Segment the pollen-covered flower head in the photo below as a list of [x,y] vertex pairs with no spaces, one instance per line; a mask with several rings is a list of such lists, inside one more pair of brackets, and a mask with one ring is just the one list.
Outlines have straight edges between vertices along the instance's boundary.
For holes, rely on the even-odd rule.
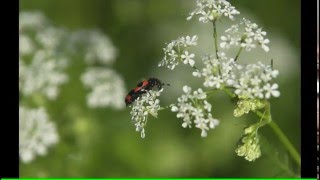
[[247,51],[250,51],[258,46],[259,46],[266,52],[270,51],[268,45],[270,41],[266,38],[264,37],[268,34],[264,31],[255,23],[253,23],[247,19],[243,18],[239,24],[233,25],[225,31],[226,35],[221,35],[221,40],[220,47],[223,48],[227,49],[233,46],[238,46],[243,48]]
[[91,90],[87,96],[87,102],[88,106],[92,108],[103,107],[108,107],[106,106],[112,107],[116,109],[121,109],[125,107],[125,103],[123,102],[123,98],[125,95],[125,87],[124,82],[122,78],[118,73],[113,70],[109,68],[99,67],[91,67],[86,69],[86,71],[81,75],[81,80],[85,87]]
[[194,59],[195,55],[194,54],[189,52],[188,49],[192,46],[196,46],[198,37],[195,35],[191,37],[190,36],[182,37],[179,38],[171,42],[164,48],[163,49],[164,53],[164,57],[160,63],[158,64],[159,68],[161,66],[165,66],[170,69],[172,70],[181,62],[182,62],[189,65],[193,67],[195,63]]
[[240,12],[236,10],[234,6],[231,5],[228,1],[224,0],[197,0],[196,3],[197,8],[193,10],[190,14],[190,16],[186,19],[189,20],[194,16],[198,16],[200,22],[206,23],[215,21],[221,17],[224,16],[232,20],[233,20],[235,15],[240,14]]
[[160,101],[158,98],[163,90],[163,88],[158,91],[154,90],[149,90],[144,93],[133,102],[130,106],[132,108],[130,113],[132,117],[131,116],[132,121],[135,126],[137,131],[141,133],[141,138],[145,138],[145,127],[147,123],[149,115],[153,116],[153,117],[157,118],[158,114],[158,112],[161,108],[160,105]]
[[46,111],[44,108],[32,109],[27,108],[20,105],[19,110],[19,154],[21,161],[25,163],[29,163],[34,160],[37,155],[43,155],[47,154],[48,148],[54,145],[58,142],[59,138],[57,133],[55,124],[50,121]]
[[186,128],[187,127],[191,128],[194,123],[195,127],[201,129],[201,134],[202,138],[207,136],[207,131],[214,128],[219,124],[219,120],[213,118],[211,112],[212,106],[206,99],[207,96],[205,92],[200,88],[197,90],[192,92],[192,88],[188,86],[184,86],[183,89],[184,94],[180,97],[179,96],[177,104],[175,104],[171,105],[171,111],[173,112],[177,112],[177,118],[179,118],[183,119],[182,127]]

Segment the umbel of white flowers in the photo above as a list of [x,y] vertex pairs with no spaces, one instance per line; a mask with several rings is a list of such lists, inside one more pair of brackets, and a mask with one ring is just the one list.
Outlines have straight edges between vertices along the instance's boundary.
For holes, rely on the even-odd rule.
[[196,128],[202,129],[201,130],[201,134],[202,138],[207,136],[207,131],[214,128],[219,124],[219,120],[213,118],[211,113],[212,105],[208,102],[206,100],[207,96],[205,92],[200,88],[196,91],[192,91],[191,87],[187,86],[184,86],[183,89],[184,94],[180,97],[178,99],[178,103],[176,104],[171,105],[171,111],[173,112],[177,112],[177,118],[182,118],[183,120],[182,127],[186,128],[187,127],[191,128],[192,124],[194,123]]
[[68,65],[68,59],[65,54],[59,53],[58,49],[61,45],[62,39],[66,36],[66,32],[62,29],[51,26],[44,16],[38,12],[21,12],[19,15],[19,90],[23,95],[28,96],[35,93],[41,94],[51,100],[56,99],[59,93],[59,86],[66,83],[68,80],[67,74],[63,72]]
[[234,15],[237,15],[241,13],[234,8],[228,1],[224,0],[197,0],[196,3],[196,8],[191,12],[189,17],[186,19],[189,20],[194,17],[192,16],[197,16],[199,17],[198,21],[205,23],[216,21],[218,19],[222,17],[226,17],[232,20],[234,19]]
[[24,163],[28,163],[32,161],[38,155],[42,156],[47,154],[47,150],[50,146],[54,145],[58,142],[59,138],[57,132],[55,124],[49,120],[48,114],[44,108],[31,109],[21,106],[19,108],[19,152],[20,158]]
[[195,36],[189,37],[191,36],[181,37],[176,40],[174,40],[168,44],[167,45],[163,50],[165,55],[161,62],[157,65],[160,67],[161,66],[165,66],[170,69],[172,70],[181,62],[185,63],[183,64],[188,64],[192,67],[194,66],[195,62],[193,58],[196,56],[192,53],[189,53],[188,48],[192,46],[196,46],[198,37],[194,35]]
[[124,83],[121,77],[118,73],[113,70],[109,68],[99,67],[90,67],[82,74],[81,79],[85,87],[92,90],[87,96],[87,102],[88,106],[92,108],[109,106],[118,109],[123,109],[124,105],[123,98],[125,94],[124,87]]
[[[49,120],[49,116],[42,103],[44,101],[38,101],[38,97],[42,100],[56,100],[60,92],[60,87],[70,81],[67,73],[65,72],[72,62],[71,60],[76,56],[81,57],[88,66],[81,76],[81,79],[85,87],[91,90],[87,96],[87,103],[90,108],[105,107],[111,107],[117,109],[121,109],[125,107],[123,99],[125,95],[125,87],[122,77],[110,67],[115,60],[117,52],[110,39],[98,30],[83,30],[71,32],[59,27],[54,26],[41,12],[20,12],[19,17],[19,90],[20,96],[19,127],[19,149],[20,159],[25,163],[30,163],[38,155],[45,155],[48,148],[58,142],[58,136],[55,124]],[[27,104],[33,101],[38,108],[32,109],[24,106],[21,104]],[[95,65],[101,65],[96,68]]]
[[[202,57],[202,62],[204,66],[200,69],[196,68],[196,55],[190,51],[191,47],[198,45],[197,41],[198,39],[197,35],[180,37],[166,44],[166,47],[163,48],[164,56],[158,65],[173,70],[181,63],[185,64],[195,69],[192,75],[196,77],[204,79],[203,86],[207,88],[218,89],[229,88],[233,90],[232,93],[240,99],[244,100],[253,99],[268,99],[272,97],[279,97],[280,93],[278,89],[279,85],[273,81],[279,74],[279,70],[274,70],[271,65],[265,65],[260,62],[246,65],[242,65],[237,62],[235,58],[228,58],[225,53],[220,52],[217,57],[208,54]],[[220,46],[223,49],[227,49],[233,46],[237,46],[242,49],[249,51],[259,46],[266,52],[270,51],[268,45],[269,40],[265,37],[267,33],[255,23],[243,18],[239,24],[233,25],[225,31],[226,35],[222,35]],[[177,105],[172,105],[171,110],[177,113],[177,117],[184,119],[183,127],[191,127],[192,118],[197,120],[193,122],[202,130],[202,135],[204,138],[207,134],[208,127],[214,127],[213,119],[208,109],[197,110],[198,114],[195,112],[197,108],[192,107],[192,101],[195,97],[184,95],[178,99]],[[235,20],[234,16],[240,14],[228,1],[222,0],[196,0],[196,8],[192,11],[187,19],[189,20],[196,15],[202,23],[214,22],[222,17],[226,17],[231,20]],[[255,108],[242,109],[240,105],[235,111],[235,115],[239,116]],[[197,99],[197,103],[202,102],[203,108],[209,104],[203,95],[202,99]],[[189,93],[188,86],[184,86],[184,92]],[[200,120],[199,116],[207,120]],[[211,122],[209,126],[204,124]]]
[[164,89],[161,89],[158,91],[151,90],[143,94],[135,100],[131,106],[132,108],[130,113],[132,117],[132,121],[135,126],[137,131],[141,133],[141,138],[145,138],[145,127],[147,123],[149,114],[154,117],[157,118],[158,114],[158,112],[160,109],[160,101],[158,98],[163,90]]
[[215,58],[211,55],[207,55],[202,58],[203,64],[205,65],[203,69],[194,71],[192,74],[196,77],[203,77],[204,79],[203,86],[216,89],[221,89],[225,87],[233,88],[235,94],[241,98],[249,98],[268,99],[273,96],[274,97],[279,97],[280,93],[278,90],[278,84],[273,82],[276,77],[278,76],[279,72],[278,70],[274,70],[271,66],[265,65],[260,62],[253,64],[249,64],[245,66],[239,64],[235,62],[233,58],[227,58],[224,53],[220,53],[219,60]]
[[221,36],[221,40],[220,47],[224,49],[228,49],[233,46],[236,47],[240,47],[245,48],[246,51],[250,51],[258,46],[260,46],[265,52],[269,52],[269,48],[267,45],[270,41],[266,38],[265,37],[267,33],[260,28],[258,26],[256,23],[253,23],[247,19],[243,18],[239,24],[232,25],[231,27],[226,30],[225,31],[226,35]]
[[[88,82],[85,81],[86,78],[81,78],[85,87],[92,90],[87,97],[87,103],[90,108],[105,107],[112,107],[116,109],[121,109],[125,107],[123,100],[125,93],[125,87],[122,77],[116,71],[112,70],[111,64],[115,61],[117,50],[108,37],[99,31],[95,30],[82,30],[70,32],[58,27],[54,26],[39,12],[20,12],[19,19],[19,90],[25,96],[29,96],[35,93],[40,94],[51,100],[56,99],[59,93],[59,87],[68,82],[68,75],[64,72],[71,62],[70,58],[76,55],[83,58],[87,65],[91,67],[83,73],[82,77],[88,77],[89,75],[94,79],[100,79],[99,83],[92,84],[88,87]],[[94,68],[94,64],[103,65],[106,72],[103,77],[98,75],[103,70],[101,65],[99,68]],[[118,91],[113,91],[114,87]],[[114,98],[114,102],[109,99]],[[110,84],[113,84],[111,89]]]
[[111,65],[116,61],[117,50],[114,46],[109,38],[105,35],[99,31],[95,30],[88,31],[80,30],[81,31],[72,32],[70,36],[70,44],[71,44],[68,48],[74,53],[79,54],[84,57],[84,61],[88,66],[84,72],[81,76],[81,80],[85,88],[89,90],[87,97],[87,103],[88,107],[92,108],[111,107],[115,109],[121,109],[125,108],[125,104],[123,98],[125,95],[125,87],[124,82],[122,77],[119,73],[112,69]]
[[[200,69],[196,68],[197,56],[189,49],[193,46],[198,45],[197,41],[198,37],[195,34],[191,39],[189,35],[168,43],[164,49],[164,59],[158,64],[172,70],[182,62],[190,66],[194,69],[192,76],[203,79],[203,86],[212,90],[216,89],[226,90],[230,96],[235,97],[239,100],[233,115],[239,117],[249,112],[264,108],[266,100],[272,97],[280,97],[279,85],[274,82],[280,71],[273,69],[273,65],[266,65],[260,62],[244,65],[236,61],[243,49],[248,52],[251,51],[257,47],[261,47],[265,52],[269,52],[268,45],[270,41],[266,37],[267,33],[255,23],[244,18],[238,23],[225,30],[223,35],[218,38],[216,31],[216,21],[226,17],[227,19],[234,20],[236,15],[241,14],[227,0],[197,0],[195,8],[187,19],[188,20],[196,16],[201,23],[213,23],[216,54],[215,56],[208,54],[202,57],[200,62],[204,65]],[[183,128],[190,127],[194,123],[197,128],[201,129],[201,137],[207,136],[207,132],[210,128],[214,128],[220,122],[216,119],[212,118],[211,111],[211,105],[206,99],[206,95],[201,88],[191,94],[191,88],[186,85],[182,88],[185,94],[178,98],[178,103],[171,105],[171,111],[177,112],[177,118],[183,118]],[[261,156],[259,141],[258,130],[263,124],[253,125],[246,129],[244,135],[241,139],[241,142],[236,150],[237,155],[242,156],[249,161],[253,161]],[[218,43],[223,50],[232,47],[238,47],[239,49],[235,58],[230,58],[222,51],[218,52]],[[221,40],[219,44],[217,40]],[[256,127],[253,131],[253,127]]]

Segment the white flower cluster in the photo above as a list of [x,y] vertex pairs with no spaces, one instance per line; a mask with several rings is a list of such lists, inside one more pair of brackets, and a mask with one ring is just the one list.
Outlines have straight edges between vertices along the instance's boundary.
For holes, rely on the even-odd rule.
[[81,76],[81,80],[85,87],[91,90],[87,96],[87,103],[88,107],[92,108],[96,108],[109,106],[118,109],[123,109],[125,105],[123,98],[125,95],[125,87],[123,79],[117,72],[111,69],[111,64],[115,61],[116,57],[117,51],[108,37],[100,32],[95,30],[80,30],[72,33],[70,37],[70,41],[73,45],[68,48],[76,52],[80,49],[83,54],[85,63],[89,66]]
[[98,67],[90,67],[81,75],[81,80],[85,87],[92,90],[87,96],[87,103],[89,107],[94,108],[108,106],[112,107],[116,109],[121,109],[125,107],[125,102],[124,104],[123,98],[125,95],[124,83],[121,76],[116,72],[110,68]]
[[55,99],[59,93],[59,86],[60,86],[68,81],[68,76],[63,72],[68,64],[68,59],[60,53],[58,49],[65,35],[65,31],[50,25],[42,14],[38,12],[22,12],[19,16],[20,20],[19,21],[19,89],[23,95],[28,96],[34,93],[39,93],[44,95],[51,100]]
[[246,65],[240,73],[239,77],[236,79],[238,79],[234,85],[235,89],[236,87],[235,93],[240,97],[253,98],[257,98],[261,99],[265,98],[268,99],[273,96],[274,97],[278,97],[280,96],[280,92],[278,90],[278,84],[276,83],[272,83],[272,80],[278,76],[279,72],[278,70],[274,70],[269,66],[265,65],[260,62],[259,62],[255,64],[250,64]]
[[259,28],[257,24],[250,21],[244,18],[243,18],[241,22],[239,24],[233,25],[224,32],[229,33],[225,36],[221,36],[222,43],[221,41],[220,46],[222,48],[228,49],[232,46],[239,46],[245,48],[246,51],[250,51],[258,46],[262,46],[261,47],[265,52],[269,52],[269,48],[267,45],[270,41],[266,38],[265,37],[267,33],[260,28]]
[[71,33],[70,38],[71,45],[69,48],[77,53],[79,53],[79,49],[81,49],[80,53],[84,52],[83,57],[84,55],[85,62],[90,65],[99,64],[104,65],[108,65],[112,64],[115,60],[117,54],[117,50],[112,43],[112,41],[105,35],[101,32],[97,30],[82,30]]
[[49,120],[47,113],[43,108],[34,109],[30,109],[20,106],[19,109],[19,151],[20,159],[25,163],[29,163],[34,160],[37,155],[42,155],[42,156],[47,154],[47,149],[51,146],[57,143],[59,139],[56,129],[55,124]]
[[32,29],[40,29],[45,27],[48,23],[48,21],[42,13],[37,11],[33,11],[35,12],[20,12],[19,15],[19,32],[22,31]]
[[220,60],[216,59],[211,55],[204,56],[202,59],[205,66],[203,69],[194,71],[192,76],[199,77],[204,77],[204,81],[203,85],[206,87],[211,87],[216,89],[220,89],[224,87],[230,87],[235,89],[234,93],[243,98],[257,98],[261,99],[265,98],[268,99],[273,96],[274,97],[279,97],[280,93],[278,90],[278,84],[272,82],[272,80],[278,76],[279,72],[278,70],[274,70],[269,66],[265,65],[260,62],[253,64],[249,64],[245,66],[236,63],[233,58],[228,59],[223,52],[220,55]]
[[37,92],[45,95],[48,99],[52,100],[56,99],[56,98],[59,93],[59,86],[67,82],[69,77],[63,71],[67,66],[67,60],[63,57],[60,58],[55,56],[52,51],[39,50],[35,52],[31,62],[28,66],[23,60],[19,59],[19,88],[22,93],[27,96]]
[[176,40],[174,40],[168,44],[167,45],[163,50],[165,55],[161,62],[157,65],[160,67],[161,66],[165,66],[170,69],[172,70],[181,62],[185,63],[183,64],[188,64],[192,67],[193,67],[195,63],[194,59],[195,55],[193,53],[189,53],[188,48],[191,46],[196,46],[198,37],[195,35],[192,37],[188,36],[184,37],[181,37]]
[[[20,99],[20,104],[31,99],[39,106],[38,101],[34,99],[34,94],[38,94],[43,95],[46,99],[53,100],[57,98],[59,94],[59,87],[68,81],[68,75],[64,72],[70,63],[68,58],[74,56],[75,54],[85,58],[85,60],[88,64],[107,65],[111,64],[114,60],[116,54],[116,50],[109,39],[101,33],[94,31],[81,31],[72,33],[54,26],[39,12],[20,12],[19,17],[19,92],[22,96]],[[58,136],[54,124],[50,121],[44,107],[35,110],[26,108],[20,106],[19,116],[19,132],[20,140],[19,144],[20,158],[23,162],[27,163],[33,160],[37,154],[46,155],[46,147],[56,144],[58,141]],[[88,95],[88,105],[92,107],[111,106],[117,109],[124,108],[126,104],[122,101],[125,94],[124,82],[121,77],[114,71],[109,68],[97,68],[89,67],[82,76],[82,80],[85,86],[93,90]]]
[[205,55],[202,59],[203,62],[205,66],[202,70],[197,70],[191,74],[196,77],[204,77],[204,84],[203,82],[204,87],[212,87],[216,89],[224,88],[222,87],[225,86],[230,86],[234,84],[236,80],[236,75],[234,69],[239,69],[242,67],[241,66],[235,63],[233,58],[228,59],[223,52],[219,54],[220,60],[219,60],[213,57],[215,56],[209,55]]
[[211,112],[212,105],[208,102],[205,100],[207,96],[205,92],[200,88],[196,91],[192,91],[191,87],[187,86],[184,86],[183,89],[184,94],[180,97],[178,99],[178,103],[175,105],[171,105],[171,111],[173,112],[177,112],[177,118],[182,118],[183,120],[182,127],[186,128],[187,127],[191,128],[192,122],[192,120],[195,125],[195,127],[201,129],[201,134],[202,138],[207,136],[207,132],[210,128],[212,129],[219,124],[218,120],[212,117]]
[[232,20],[233,20],[235,15],[240,14],[240,12],[236,10],[234,6],[231,5],[228,1],[224,0],[197,0],[196,3],[196,9],[191,12],[189,17],[186,19],[189,20],[195,15],[199,15],[199,21],[205,23],[216,21],[218,19],[222,16],[224,16]]
[[140,132],[141,134],[141,138],[145,138],[145,129],[144,129],[147,123],[148,117],[149,114],[157,118],[158,112],[160,109],[160,100],[156,98],[158,98],[163,90],[163,89],[158,90],[160,91],[155,91],[151,90],[146,92],[136,99],[131,106],[132,106],[131,112],[130,113],[132,117],[132,121],[136,127],[136,131]]

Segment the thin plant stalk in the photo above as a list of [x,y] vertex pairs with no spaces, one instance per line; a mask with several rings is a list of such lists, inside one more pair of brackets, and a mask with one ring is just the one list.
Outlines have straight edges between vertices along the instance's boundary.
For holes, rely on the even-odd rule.
[[214,39],[215,51],[216,57],[219,61],[218,48],[217,35],[216,24],[216,20],[214,20],[213,23],[213,35]]
[[240,48],[237,53],[235,57],[234,61],[238,61],[236,60],[240,57],[239,56],[243,49],[243,47],[240,47]]
[[301,158],[298,152],[287,137],[282,131],[278,125],[272,120],[270,108],[270,104],[268,101],[266,104],[266,111],[267,115],[265,116],[260,112],[259,111],[255,111],[255,114],[260,117],[262,117],[268,121],[269,122],[268,124],[274,132],[277,137],[278,137],[280,141],[283,145],[288,151],[291,156],[295,161],[298,165],[300,168],[301,164]]

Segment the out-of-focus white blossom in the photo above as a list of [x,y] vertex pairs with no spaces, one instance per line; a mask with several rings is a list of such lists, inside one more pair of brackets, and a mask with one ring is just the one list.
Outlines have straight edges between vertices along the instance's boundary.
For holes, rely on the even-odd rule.
[[195,15],[199,17],[199,21],[205,23],[211,22],[215,21],[221,17],[224,16],[232,20],[233,20],[235,15],[240,14],[240,12],[236,10],[234,6],[231,5],[228,1],[224,0],[197,0],[196,3],[196,9],[195,9],[191,12],[189,17],[186,19],[189,20]]
[[165,55],[161,62],[157,65],[160,67],[161,66],[165,66],[170,69],[172,70],[181,62],[185,63],[183,64],[188,64],[192,67],[194,66],[195,62],[193,58],[196,56],[192,53],[189,53],[188,48],[191,46],[196,46],[198,37],[195,35],[191,37],[190,36],[182,37],[181,37],[176,40],[174,40],[168,44],[167,45],[163,50]]
[[35,48],[32,40],[27,36],[26,35],[20,34],[19,37],[19,55],[21,56],[31,54],[29,53],[33,52],[34,48]]
[[[72,50],[76,53],[78,53],[83,54],[85,61],[90,65],[98,64],[105,65],[110,65],[115,61],[117,53],[117,49],[116,49],[111,41],[108,36],[105,35],[101,32],[97,30],[80,30],[82,31],[77,31],[70,34],[70,41],[71,43],[69,47]],[[79,49],[81,49],[80,53]]]
[[19,15],[19,32],[29,30],[35,30],[44,28],[48,23],[48,21],[42,13],[38,11],[34,11],[32,12],[20,12]]
[[19,110],[19,154],[21,161],[25,163],[29,163],[35,159],[38,154],[42,156],[47,154],[48,148],[56,144],[59,140],[58,133],[57,135],[56,127],[54,123],[50,121],[46,111],[44,108],[32,109],[26,108],[20,105]]
[[182,118],[183,120],[182,127],[186,128],[187,127],[191,128],[193,122],[195,125],[195,127],[201,129],[201,136],[206,138],[207,134],[207,130],[212,129],[220,123],[217,119],[213,118],[211,113],[212,105],[208,102],[206,101],[206,97],[207,97],[206,93],[200,88],[197,90],[192,92],[192,88],[188,86],[184,86],[183,89],[184,94],[180,97],[178,99],[178,103],[173,105],[171,105],[171,111],[173,112],[177,112],[177,118]]
[[65,35],[65,31],[60,28],[52,26],[44,16],[39,12],[21,12],[19,15],[19,89],[23,95],[28,96],[34,93],[38,93],[42,94],[51,100],[56,99],[59,93],[59,87],[68,81],[68,76],[64,72],[64,71],[68,64],[68,60],[62,52],[59,52],[59,47]]
[[160,101],[158,98],[163,90],[164,89],[161,89],[158,91],[151,90],[146,92],[139,97],[132,103],[131,108],[132,108],[130,113],[132,117],[132,121],[135,126],[137,131],[141,133],[141,138],[145,138],[145,127],[147,123],[149,114],[157,118],[158,114],[158,112],[160,109]]
[[59,92],[59,86],[63,84],[68,81],[68,77],[63,71],[67,65],[67,60],[63,57],[58,57],[51,51],[39,50],[35,52],[30,64],[27,64],[20,60],[19,67],[19,88],[24,95],[28,96],[34,93],[40,93],[46,96],[47,98],[52,100],[56,98]]
[[238,46],[243,47],[246,51],[250,51],[258,46],[259,46],[266,52],[270,51],[269,50],[268,43],[269,45],[270,40],[265,38],[267,34],[266,32],[261,29],[263,28],[259,28],[257,24],[250,21],[244,18],[243,18],[241,22],[239,24],[233,25],[225,31],[227,33],[226,37],[225,35],[221,36],[221,40],[220,47],[228,49],[232,46]]
[[56,51],[58,51],[59,45],[63,43],[66,33],[63,29],[51,26],[52,27],[48,26],[49,27],[44,28],[41,30],[37,31],[36,36],[35,34],[35,39],[40,46],[41,48]]
[[125,107],[124,99],[125,95],[125,88],[124,83],[122,77],[118,73],[113,70],[109,68],[99,67],[90,67],[81,75],[81,80],[85,87],[91,90],[87,97],[87,103],[89,107],[93,108],[110,106],[116,109],[121,109]]

